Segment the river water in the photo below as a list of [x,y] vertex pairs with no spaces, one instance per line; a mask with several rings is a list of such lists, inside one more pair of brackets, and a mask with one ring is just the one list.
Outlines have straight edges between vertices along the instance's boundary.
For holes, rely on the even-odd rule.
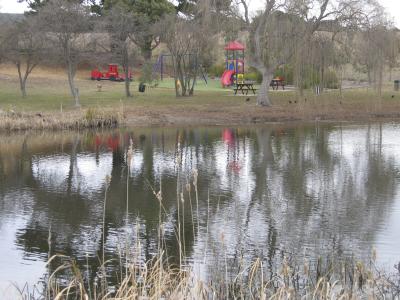
[[[172,261],[179,262],[179,252],[184,254],[181,263],[190,265],[205,278],[222,264],[239,257],[248,261],[261,256],[274,270],[286,256],[296,260],[316,260],[319,256],[352,257],[367,261],[375,248],[379,267],[391,270],[400,260],[400,124],[276,124],[256,127],[158,128],[126,129],[100,132],[32,133],[0,135],[0,296],[13,284],[22,287],[27,282],[31,287],[52,271],[45,263],[54,253],[74,257],[89,277],[95,277],[104,246],[106,259],[116,259],[108,267],[117,269],[124,249],[128,248],[144,261],[150,259],[158,250],[160,222],[165,248]],[[103,246],[103,210],[106,191],[104,234]],[[126,154],[131,143],[133,152],[130,159]]]

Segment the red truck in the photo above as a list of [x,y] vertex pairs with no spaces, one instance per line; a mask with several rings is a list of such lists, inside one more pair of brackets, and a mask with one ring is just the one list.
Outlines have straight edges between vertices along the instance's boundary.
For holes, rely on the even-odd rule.
[[[109,64],[108,67],[108,71],[106,72],[102,72],[97,68],[91,71],[91,79],[100,81],[101,80],[120,81],[120,82],[125,81],[125,72],[119,73],[118,66],[117,64]],[[128,72],[129,80],[132,80],[132,75],[131,71]]]

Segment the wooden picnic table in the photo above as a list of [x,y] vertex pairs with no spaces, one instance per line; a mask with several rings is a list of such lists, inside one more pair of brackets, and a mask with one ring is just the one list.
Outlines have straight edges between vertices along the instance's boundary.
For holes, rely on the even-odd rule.
[[274,91],[275,89],[278,90],[279,88],[280,85],[284,91],[285,89],[285,83],[284,79],[277,77],[279,78],[276,78],[272,79],[270,85],[273,89]]
[[254,95],[256,94],[256,90],[254,87],[254,82],[250,81],[244,81],[246,82],[238,83],[237,83],[234,89],[236,95],[238,91],[241,91],[244,96],[244,94],[248,95],[248,92],[251,91],[252,91]]

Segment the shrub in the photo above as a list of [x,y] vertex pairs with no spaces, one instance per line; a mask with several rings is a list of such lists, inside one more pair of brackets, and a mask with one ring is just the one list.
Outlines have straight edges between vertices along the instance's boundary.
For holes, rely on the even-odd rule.
[[141,83],[145,83],[152,84],[154,80],[155,81],[158,82],[159,78],[159,74],[154,72],[153,71],[153,65],[149,62],[145,62],[142,67],[141,74],[140,78],[139,79]]
[[225,64],[215,64],[208,68],[208,74],[212,77],[221,77],[226,68]]
[[245,73],[244,78],[246,80],[250,81],[254,81],[258,83],[261,83],[262,81],[262,75],[260,73],[256,72],[253,72],[249,73]]
[[326,70],[324,81],[324,87],[326,88],[333,89],[337,89],[340,87],[340,83],[336,73],[332,70],[328,70],[327,72]]
[[274,77],[283,77],[285,81],[286,84],[291,84],[291,86],[294,82],[294,71],[292,66],[287,64],[278,68],[274,73]]
[[262,81],[262,74],[255,68],[251,67],[247,69],[245,74],[244,76],[245,80],[256,81],[254,82],[261,83]]
[[[321,85],[321,76],[319,71],[309,66],[306,66],[303,71],[304,73],[302,80],[302,87],[303,89],[307,89],[312,88],[318,85]],[[325,88],[334,89],[338,89],[340,85],[338,78],[335,72],[332,70],[327,69],[325,72],[324,77],[323,87]]]

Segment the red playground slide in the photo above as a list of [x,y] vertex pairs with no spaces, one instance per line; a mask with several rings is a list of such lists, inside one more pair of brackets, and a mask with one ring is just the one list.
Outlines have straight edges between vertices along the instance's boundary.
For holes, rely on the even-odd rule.
[[223,87],[226,87],[232,85],[232,77],[235,73],[235,71],[233,70],[225,70],[221,78],[221,83]]

